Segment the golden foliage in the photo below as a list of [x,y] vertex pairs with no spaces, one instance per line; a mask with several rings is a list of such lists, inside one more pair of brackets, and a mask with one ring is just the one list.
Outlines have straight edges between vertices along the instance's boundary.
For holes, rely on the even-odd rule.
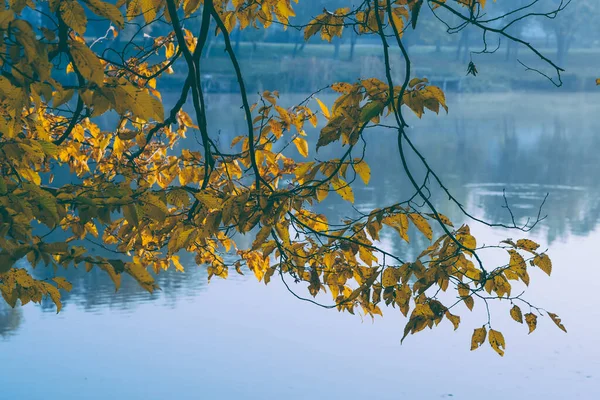
[[[209,278],[227,278],[230,272],[252,271],[257,280],[268,284],[275,274],[304,286],[314,299],[331,294],[334,309],[371,316],[382,315],[381,304],[396,308],[408,318],[403,337],[437,326],[445,317],[457,330],[462,319],[449,311],[461,302],[472,312],[476,300],[501,299],[524,301],[512,295],[513,280],[529,284],[526,258],[549,275],[553,267],[549,257],[530,239],[502,242],[509,254],[507,264],[486,271],[478,255],[477,241],[466,224],[456,228],[451,220],[430,205],[419,206],[412,199],[380,209],[360,211],[359,217],[330,222],[311,207],[318,202],[327,202],[331,190],[348,203],[354,203],[356,186],[373,181],[370,165],[356,152],[367,127],[376,125],[391,114],[398,118],[398,133],[403,133],[402,113],[409,110],[420,118],[428,111],[448,110],[444,92],[421,76],[409,79],[401,86],[374,78],[332,84],[330,89],[337,97],[330,106],[313,96],[295,106],[285,105],[277,91],[265,91],[253,105],[249,103],[234,52],[230,50],[229,33],[236,28],[267,28],[276,21],[287,28],[296,14],[290,0],[184,0],[120,0],[116,4],[99,0],[49,1],[50,11],[57,18],[55,30],[30,26],[20,15],[33,2],[11,2],[0,13],[1,56],[0,104],[0,292],[10,307],[49,298],[61,309],[60,291],[71,291],[72,285],[59,275],[41,282],[31,270],[41,264],[52,268],[85,265],[86,272],[97,268],[107,273],[118,291],[125,273],[150,293],[157,289],[155,276],[170,268],[184,272],[184,254],[193,254],[196,264],[206,267]],[[238,76],[248,130],[234,138],[226,151],[210,134],[197,71],[211,20],[217,23]],[[352,25],[360,35],[401,35],[408,23],[416,27],[423,0],[397,0],[389,3],[368,1],[356,9],[325,10],[303,27],[305,40],[318,35],[328,42]],[[104,40],[129,24],[169,23],[173,31],[138,46],[136,57],[125,52],[118,62],[105,58],[85,35],[89,24],[85,9],[112,24]],[[180,101],[165,111],[157,81],[172,72],[179,57],[188,69]],[[383,250],[382,241],[390,231],[408,243],[412,236],[426,239],[426,248],[409,260]],[[487,336],[491,347],[503,356],[505,338],[488,323],[489,333],[485,326],[474,331],[471,350],[481,347]],[[340,146],[346,155],[324,161],[310,158],[313,135],[317,151],[324,146]],[[93,254],[75,242],[92,237],[117,255],[110,257]],[[202,151],[181,148],[178,142],[191,130],[200,132]],[[61,168],[76,177],[78,183],[52,186],[52,170]],[[119,121],[106,132],[95,119],[111,111]],[[180,18],[195,18],[202,23],[198,34],[182,27]],[[245,249],[235,240],[243,234],[253,235],[252,244]],[[536,328],[537,317],[532,311],[524,316],[531,333]],[[524,322],[520,308],[514,305],[509,314],[516,322]],[[69,237],[60,243],[49,240],[54,232],[62,232]],[[189,97],[194,104],[194,114],[182,110]],[[566,331],[558,315],[547,313],[559,328]],[[290,144],[301,157],[302,162],[285,151]],[[453,305],[441,297],[446,293],[459,300]],[[475,2],[460,0],[461,6],[474,7]],[[318,126],[321,117],[322,127],[314,136],[310,129]]]

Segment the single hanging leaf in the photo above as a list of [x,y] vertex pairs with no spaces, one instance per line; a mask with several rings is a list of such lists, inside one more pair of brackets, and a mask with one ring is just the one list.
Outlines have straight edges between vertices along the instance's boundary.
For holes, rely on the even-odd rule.
[[83,36],[86,30],[87,22],[87,18],[85,14],[85,11],[81,5],[76,1],[62,1],[60,5],[60,15],[62,19],[65,23],[67,25],[80,35]]
[[306,140],[300,137],[296,137],[293,141],[299,153],[304,157],[308,157],[308,153],[309,149],[308,148],[308,144]]
[[[450,219],[446,216],[440,213],[438,213],[437,216],[438,217],[440,222],[441,222],[445,225],[452,227],[454,226]],[[434,214],[428,213],[430,214],[425,214],[431,218],[436,219],[436,218],[435,214]]]
[[466,297],[462,299],[467,308],[469,308],[470,311],[472,311],[474,306],[474,299],[471,297]]
[[492,347],[500,356],[504,356],[505,351],[505,340],[501,332],[491,329],[489,333],[489,342]]
[[152,276],[142,264],[136,263],[125,263],[125,271],[130,275],[137,281],[139,285],[150,293],[153,293],[154,290],[158,288]]
[[121,12],[115,5],[99,0],[85,0],[85,1],[92,12],[97,15],[105,18],[109,20],[113,23],[120,29],[124,29],[124,18]]
[[184,2],[184,10],[185,16],[190,16],[200,5],[200,0],[187,0],[185,1]]
[[72,284],[69,282],[63,277],[56,277],[52,279],[57,285],[58,288],[66,291],[69,292],[72,290]]
[[78,70],[84,78],[99,85],[103,84],[104,72],[104,68],[94,52],[91,50],[83,43],[72,41],[70,43],[71,49],[71,53],[74,63]]
[[548,312],[548,314],[551,318],[554,323],[562,330],[566,333],[567,331],[565,327],[561,322],[561,320],[556,314]]
[[329,184],[325,185],[321,184],[315,189],[317,201],[321,202],[322,201],[328,196],[329,192]]
[[538,244],[531,240],[527,239],[521,239],[516,242],[516,247],[531,252],[536,250],[540,247],[539,244]]
[[533,332],[536,328],[537,324],[537,317],[535,314],[531,313],[527,313],[526,315],[525,313],[525,320],[529,328],[529,334]]
[[396,269],[391,267],[389,267],[384,270],[382,277],[382,281],[381,282],[384,287],[392,287],[397,285],[398,281],[398,279],[396,273]]
[[472,74],[470,75],[477,76],[478,72],[478,71],[475,64],[471,61],[472,62],[469,62],[467,70],[467,75]]
[[54,286],[49,283],[45,282],[42,282],[45,291],[47,295],[51,298],[52,302],[56,305],[57,309],[57,313],[59,313],[60,312],[62,308],[61,297],[59,290]]
[[315,97],[315,99],[317,102],[324,116],[328,119],[331,117],[330,112],[326,105],[319,99]]
[[351,202],[349,203],[354,203],[354,195],[352,190],[350,186],[346,182],[341,179],[336,177],[336,178],[332,179],[331,183],[335,191],[345,200]]
[[480,347],[485,341],[487,333],[485,326],[481,326],[483,327],[474,330],[471,341],[471,351],[472,351]]
[[445,315],[448,320],[453,324],[454,328],[454,330],[457,330],[460,324],[460,316],[454,315],[452,314],[448,311],[446,311]]
[[533,264],[539,267],[543,271],[550,276],[552,271],[552,263],[549,257],[545,254],[540,254],[535,257],[533,261]]
[[171,257],[171,261],[175,267],[178,272],[185,272],[185,268],[184,267],[181,263],[179,258],[180,257],[175,255]]
[[0,10],[0,30],[5,30],[7,29],[9,24],[14,20],[14,11],[9,9],[10,10]]
[[138,0],[140,3],[141,7],[141,11],[143,15],[146,22],[149,23],[153,21],[156,17],[156,8],[155,4],[159,4],[153,0]]
[[523,323],[523,316],[520,308],[516,305],[515,304],[511,310],[510,309],[510,314],[513,319],[514,320],[520,323]]
[[367,186],[369,182],[371,177],[371,171],[369,165],[363,160],[362,160],[358,163],[353,165],[356,172],[364,183]]
[[432,240],[432,236],[433,234],[432,229],[428,222],[424,217],[419,214],[413,213],[409,214],[408,215],[408,216],[413,223],[421,233],[426,236],[429,240]]
[[[391,15],[391,22],[393,25],[393,27],[400,37],[402,36],[404,29],[404,21],[402,17],[404,16],[408,19],[408,15],[406,9],[403,7],[399,7],[394,9]],[[404,15],[403,12],[407,14]]]

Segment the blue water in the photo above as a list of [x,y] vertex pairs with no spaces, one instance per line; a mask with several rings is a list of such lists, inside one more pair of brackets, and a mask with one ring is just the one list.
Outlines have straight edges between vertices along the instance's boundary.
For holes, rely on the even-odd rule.
[[[527,299],[561,316],[569,332],[565,335],[547,317],[538,319],[538,330],[527,336],[527,328],[510,320],[508,303],[492,306],[492,325],[503,332],[507,343],[505,358],[500,358],[487,346],[475,352],[469,352],[471,332],[485,322],[483,305],[477,304],[473,313],[461,308],[462,326],[455,333],[448,322],[400,342],[405,320],[396,309],[383,309],[385,318],[367,319],[322,309],[294,298],[276,278],[268,287],[249,275],[208,282],[203,268],[188,264],[186,274],[172,273],[160,276],[161,291],[151,296],[124,278],[122,290],[115,294],[110,282],[102,275],[68,272],[76,287],[58,316],[52,306],[29,305],[15,309],[0,308],[0,399],[46,400],[51,399],[406,399],[600,399],[600,309],[597,295],[600,278],[600,184],[599,129],[600,95],[515,94],[487,96],[453,96],[450,116],[428,116],[421,122],[414,121],[414,139],[454,192],[478,216],[504,221],[509,217],[501,207],[504,187],[518,217],[532,216],[546,193],[550,194],[545,210],[548,217],[530,237],[549,247],[554,267],[552,278],[533,270]],[[367,158],[373,168],[372,186],[356,190],[357,206],[369,209],[391,202],[409,190],[390,178],[399,165],[391,134],[373,131]],[[240,121],[225,118],[240,105],[228,94],[212,98],[214,120],[233,130]],[[509,237],[517,238],[516,233],[471,226],[481,242],[490,243]],[[326,211],[330,219],[344,215],[343,202],[333,199]],[[384,245],[397,251],[409,251],[392,236],[384,238]],[[459,215],[437,198],[442,210],[456,219]]]

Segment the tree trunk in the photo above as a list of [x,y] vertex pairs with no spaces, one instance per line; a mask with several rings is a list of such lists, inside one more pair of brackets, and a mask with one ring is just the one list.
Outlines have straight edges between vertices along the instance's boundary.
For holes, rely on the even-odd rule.
[[341,43],[341,39],[334,39],[333,46],[334,44],[334,54],[333,56],[335,60],[339,59],[340,47]]
[[297,54],[303,51],[304,48],[306,43],[303,39],[303,38],[302,34],[297,34],[299,35],[296,35],[295,43],[292,56],[294,58],[296,58]]
[[[463,61],[467,61],[468,57],[469,49],[469,31],[468,29],[464,29],[461,34],[458,45],[456,55],[456,59],[457,61],[461,60]],[[464,55],[462,55],[463,53],[463,48],[464,50]]]
[[557,63],[560,65],[564,65],[569,48],[569,41],[567,35],[557,31],[556,35],[557,55]]
[[356,42],[357,40],[357,36],[355,32],[352,32],[350,38],[350,48],[349,61],[353,61]]
[[517,57],[518,50],[518,46],[512,41],[508,41],[507,44],[505,57],[505,61],[516,61]]

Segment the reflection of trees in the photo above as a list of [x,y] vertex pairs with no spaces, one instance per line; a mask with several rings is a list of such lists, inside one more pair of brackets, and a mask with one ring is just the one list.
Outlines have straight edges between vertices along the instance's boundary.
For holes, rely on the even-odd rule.
[[[503,207],[502,189],[506,189],[508,198],[517,217],[534,217],[546,191],[550,196],[543,211],[550,217],[541,223],[550,241],[569,233],[584,235],[595,229],[600,218],[600,186],[595,172],[600,171],[600,158],[594,153],[600,146],[600,137],[595,134],[598,124],[568,103],[558,115],[548,108],[533,117],[525,113],[500,116],[494,111],[501,107],[493,102],[484,102],[476,108],[443,116],[426,115],[422,121],[412,121],[411,137],[459,201],[475,210],[476,214],[490,221],[508,223],[510,216]],[[59,272],[75,284],[73,292],[64,296],[64,305],[75,304],[87,310],[96,310],[105,307],[123,309],[135,307],[136,303],[165,298],[168,305],[183,297],[193,296],[206,287],[206,269],[196,266],[191,256],[185,264],[187,268],[185,274],[170,271],[159,275],[157,279],[162,291],[150,295],[124,275],[121,289],[115,294],[113,284],[104,273],[71,269]],[[401,167],[395,144],[396,133],[382,128],[367,129],[367,151],[365,155],[372,171],[371,183],[367,188],[359,181],[354,185],[355,207],[360,210],[384,206],[407,199],[414,192],[407,180],[401,178]],[[224,150],[239,131],[240,120],[236,118],[239,104],[228,95],[211,96],[209,119],[220,122],[221,145]],[[356,212],[335,193],[331,193],[325,202],[313,206],[317,212],[325,214],[332,223],[349,216],[356,216]],[[403,242],[394,231],[384,237],[384,245],[409,260],[416,256],[413,249],[427,247],[426,239],[421,235],[412,233],[410,245]],[[464,221],[457,208],[447,207],[447,200],[434,191],[433,200],[457,225]],[[319,150],[315,157],[322,160],[339,157],[340,145],[331,145]],[[199,145],[191,134],[181,147],[196,149]],[[39,267],[35,272],[40,278],[53,276],[53,272]],[[18,321],[20,314],[0,314],[0,320]],[[317,133],[309,132],[310,147],[314,149]],[[290,104],[302,100],[304,96],[290,96]],[[515,95],[507,101],[528,102]],[[251,237],[240,240],[240,245],[253,242]],[[289,147],[286,154],[296,156],[295,148]],[[329,105],[334,99],[321,96]]]
[[22,314],[19,308],[11,309],[6,303],[2,302],[0,305],[0,336],[5,337],[9,336],[15,333],[19,327],[21,323],[22,319]]
[[[549,193],[550,197],[543,210],[550,217],[542,224],[547,228],[549,241],[566,233],[586,234],[594,229],[600,217],[598,195],[599,190],[594,172],[600,170],[600,161],[594,151],[600,144],[600,140],[594,133],[594,127],[582,125],[583,117],[575,112],[571,118],[557,117],[539,125],[539,118],[529,119],[509,116],[500,121],[468,121],[460,130],[453,133],[445,132],[444,150],[447,154],[456,154],[456,157],[431,156],[430,162],[446,175],[456,175],[463,184],[472,184],[463,193],[472,199],[471,206],[481,207],[486,220],[508,223],[510,216],[503,207],[502,189],[506,189],[508,199],[517,215],[523,217],[534,217],[545,194]],[[487,132],[481,131],[485,126],[489,127]],[[468,138],[463,137],[468,131]]]
[[[115,286],[106,273],[96,269],[86,273],[84,268],[61,270],[57,271],[56,275],[63,276],[73,284],[73,290],[69,293],[63,293],[62,301],[66,308],[72,303],[88,311],[96,311],[103,308],[107,308],[125,310],[135,308],[136,304],[157,300],[159,298],[164,298],[167,306],[173,306],[179,298],[193,297],[206,288],[207,276],[205,268],[196,266],[192,256],[181,255],[181,260],[186,268],[185,274],[172,270],[166,271],[156,275],[156,282],[162,289],[151,294],[146,291],[130,276],[123,274],[120,289],[115,292]],[[33,271],[35,277],[40,279],[55,277],[54,271],[47,268],[38,268]],[[41,305],[46,310],[55,312],[56,308],[51,302],[46,302]]]
[[[536,211],[545,193],[550,195],[544,211],[549,217],[543,224],[548,230],[548,241],[569,232],[585,235],[595,228],[600,217],[598,195],[599,189],[594,171],[600,171],[600,161],[595,152],[600,142],[592,127],[581,126],[581,118],[568,122],[556,117],[550,122],[538,127],[516,120],[513,116],[504,131],[504,140],[497,146],[498,160],[492,168],[493,174],[488,182],[505,182],[511,203],[519,204],[525,210],[520,214],[530,214]],[[489,196],[481,202],[487,219],[506,222],[508,215],[500,206],[503,200],[500,196]],[[497,186],[496,191],[503,189]]]
[[[526,114],[485,117],[479,116],[479,108],[458,117],[428,117],[413,126],[412,137],[427,159],[461,203],[480,210],[481,216],[488,221],[510,224],[510,215],[504,207],[503,188],[515,215],[523,224],[528,217],[535,218],[546,193],[550,194],[542,212],[549,217],[539,225],[546,233],[549,242],[567,234],[585,235],[595,229],[600,219],[600,189],[595,172],[600,170],[600,159],[594,150],[600,148],[600,138],[596,133],[598,124],[589,123],[584,111],[573,108],[558,114],[552,112],[552,119],[543,119],[552,111],[542,108],[541,114],[530,117]],[[404,199],[411,191],[410,185],[394,176],[395,170],[400,174],[401,169],[394,144],[394,133],[374,129],[368,136],[368,150],[366,156],[372,170],[372,182],[369,189],[361,189],[363,184],[357,183],[355,193],[357,206],[373,207],[384,206]],[[335,193],[328,200],[328,208],[319,211],[328,215],[330,221],[350,215],[351,211]],[[455,208],[445,209],[443,196],[434,193],[433,199],[450,218],[460,223],[463,218]],[[322,149],[319,155],[322,159],[335,156],[335,153],[328,154]],[[401,240],[394,240],[395,247]],[[412,243],[421,246],[425,243]]]

